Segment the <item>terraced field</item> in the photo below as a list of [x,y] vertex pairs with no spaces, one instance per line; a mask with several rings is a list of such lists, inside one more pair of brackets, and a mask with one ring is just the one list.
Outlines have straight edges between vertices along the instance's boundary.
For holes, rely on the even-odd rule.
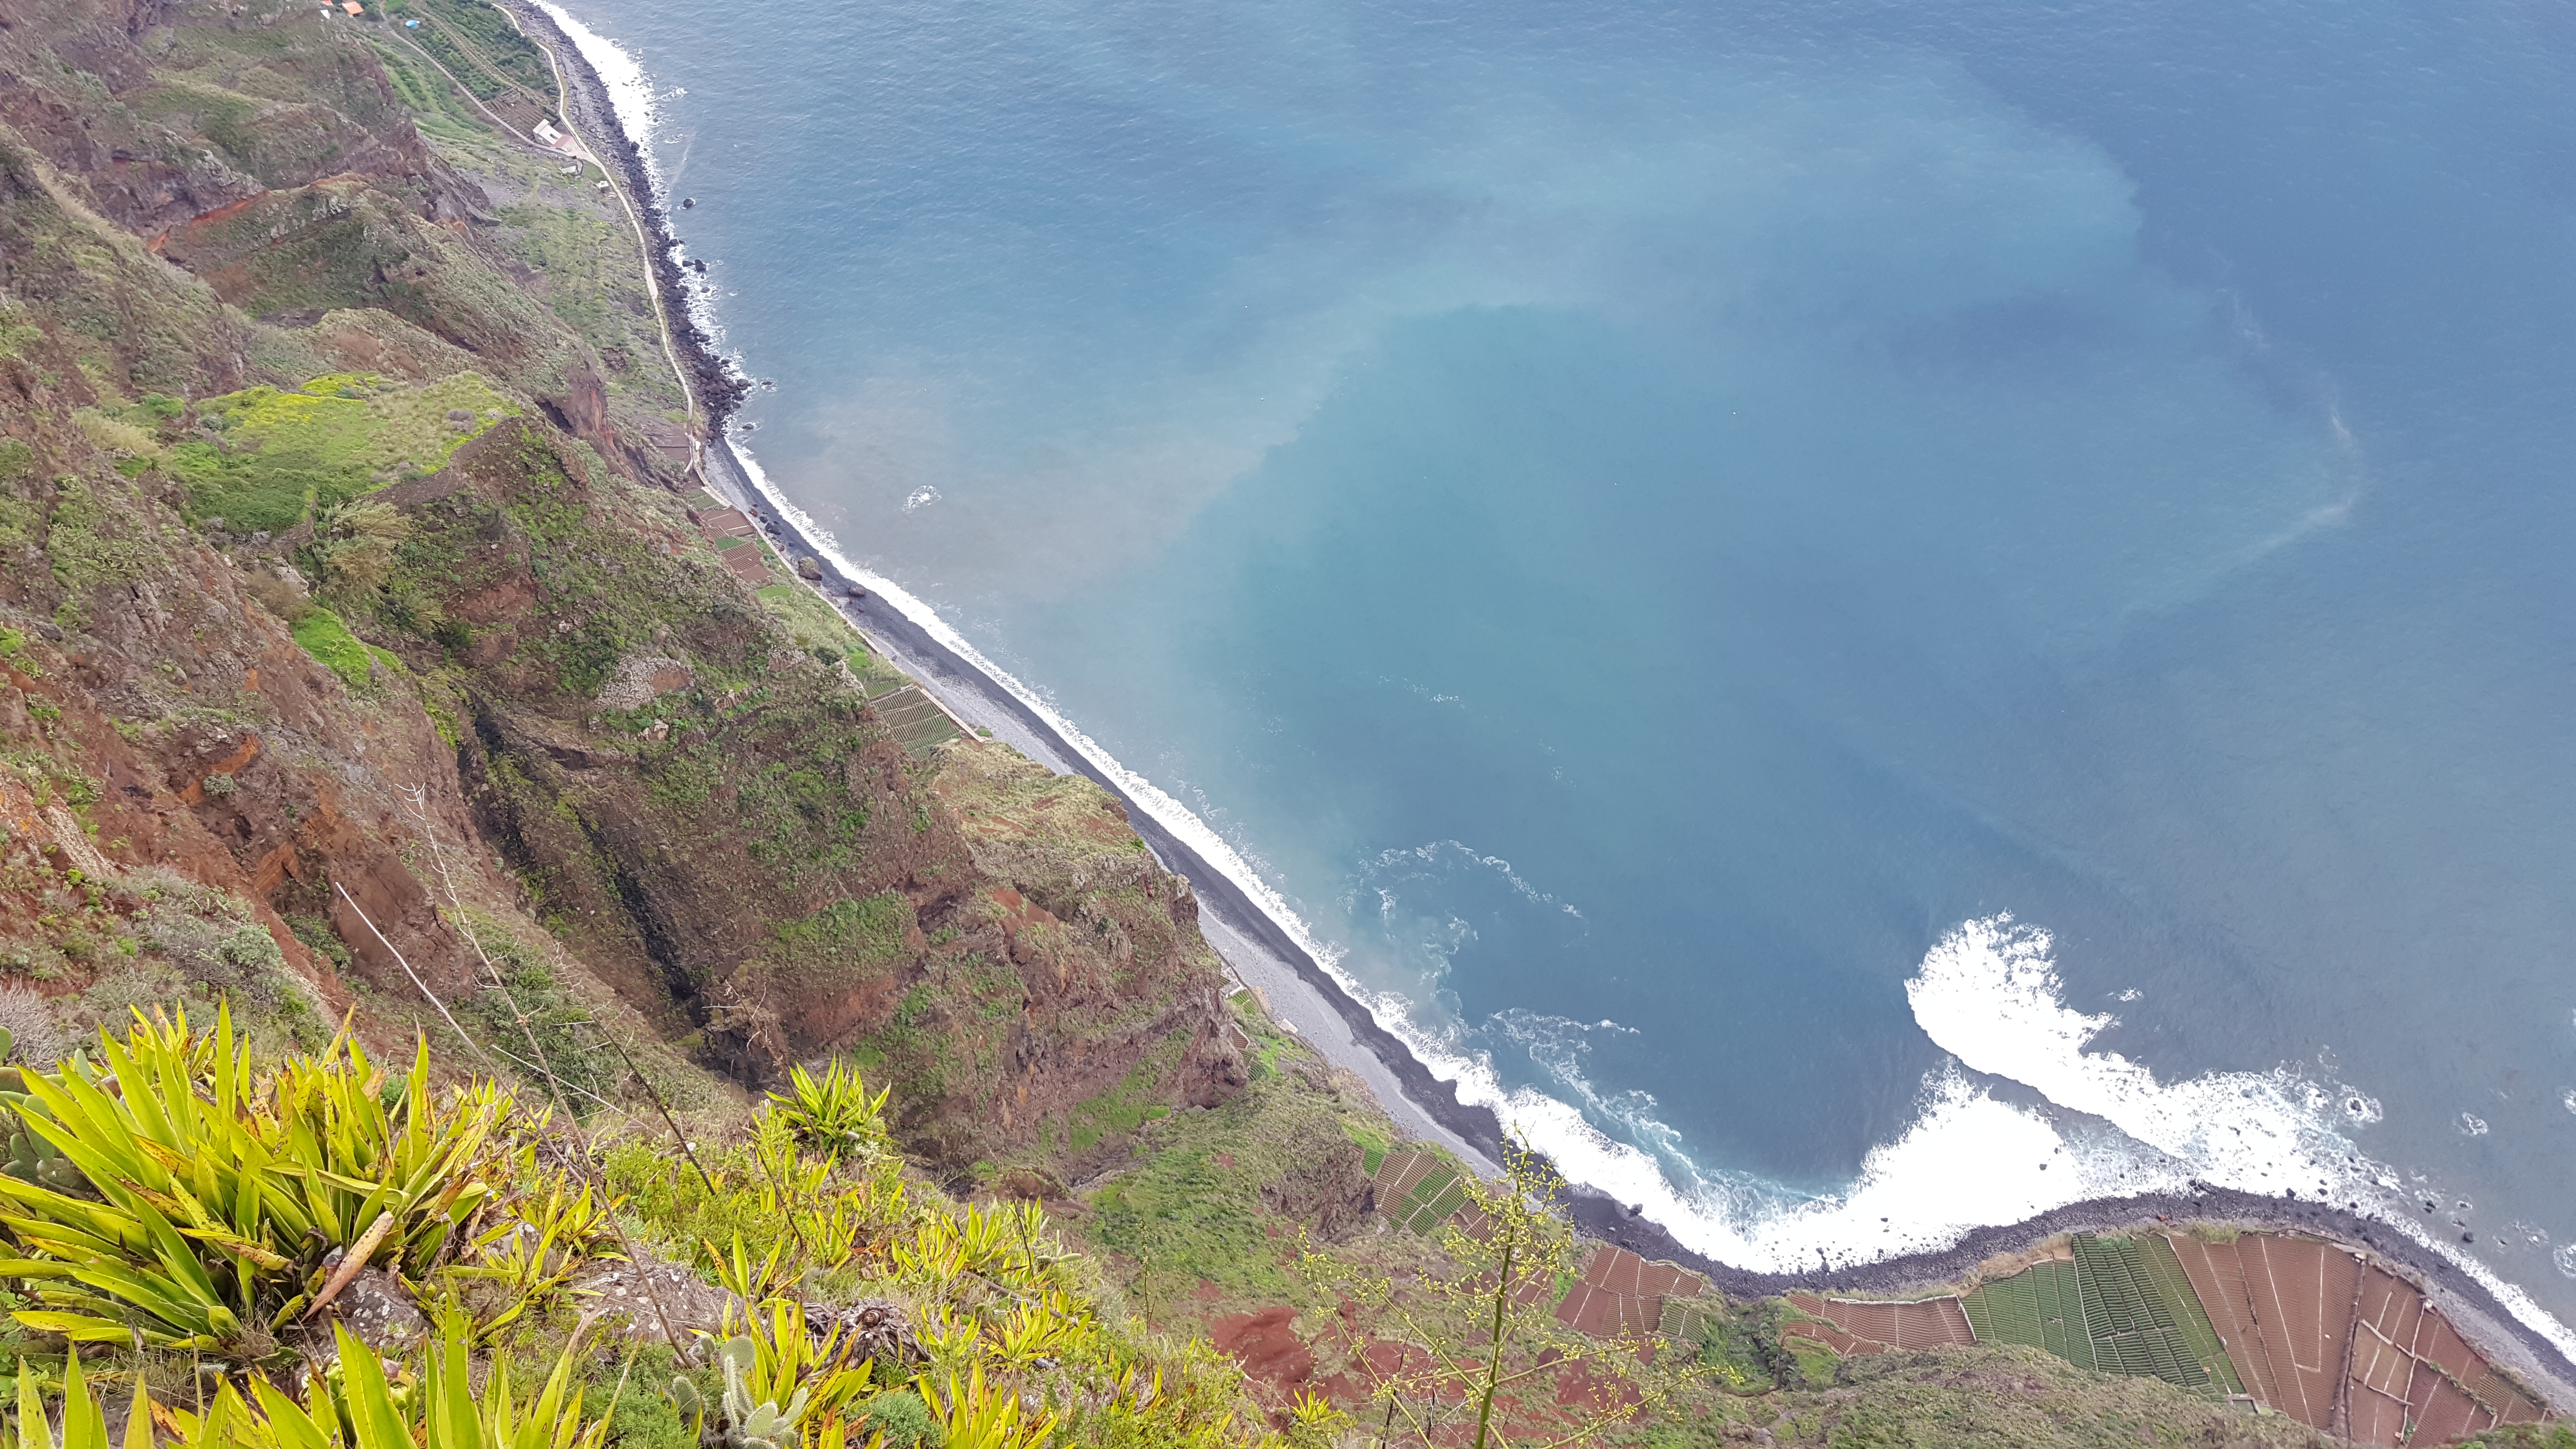
[[945,712],[908,679],[889,685],[882,677],[861,676],[862,691],[876,690],[867,694],[867,702],[876,710],[878,717],[892,728],[896,740],[916,759],[928,758],[942,744],[963,737],[963,733]]
[[2231,1394],[2243,1392],[2218,1337],[2167,1241],[2159,1235],[2107,1239],[2082,1234],[2072,1240],[2069,1258],[2041,1262],[2014,1277],[1984,1284],[1961,1303],[1979,1339],[2036,1346],[2085,1368],[2134,1376],[2153,1376],[2181,1386]]
[[1457,1171],[1436,1155],[1424,1152],[1389,1153],[1373,1177],[1380,1212],[1407,1229],[1426,1236],[1435,1232],[1443,1221],[1466,1205],[1466,1194]]
[[[2416,1286],[2350,1249],[2295,1235],[2252,1233],[2220,1241],[2147,1233],[2126,1237],[2076,1235],[2050,1256],[1961,1296],[1892,1303],[1791,1293],[1781,1333],[1810,1353],[1869,1356],[1948,1344],[2007,1343],[2037,1348],[2086,1370],[2165,1382],[2238,1405],[2285,1415],[2356,1443],[2391,1446],[2439,1445],[2497,1426],[2548,1422],[2547,1408],[2472,1349]],[[1693,1274],[1600,1244],[1561,1296],[1555,1316],[1590,1334],[1654,1332],[1694,1339],[1726,1318],[1726,1302]],[[1399,1149],[1371,1156],[1379,1213],[1415,1232],[1429,1235],[1466,1205],[1456,1168],[1431,1152]]]

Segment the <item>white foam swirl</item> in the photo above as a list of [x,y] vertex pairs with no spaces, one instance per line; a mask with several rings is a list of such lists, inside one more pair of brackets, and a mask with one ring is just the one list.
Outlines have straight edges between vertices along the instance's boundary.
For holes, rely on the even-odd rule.
[[2576,1335],[2481,1261],[2432,1236],[2412,1218],[2396,1172],[2360,1152],[2342,1133],[2337,1112],[2363,1122],[2377,1117],[2377,1102],[2349,1088],[2319,1082],[2286,1067],[2268,1073],[2219,1072],[2167,1083],[2119,1054],[2084,1050],[2115,1018],[2077,1012],[2065,1006],[2047,932],[2016,924],[2008,914],[1966,922],[1935,944],[1906,988],[1917,1020],[1932,1040],[1974,1070],[2026,1084],[2056,1105],[2102,1118],[2174,1170],[2216,1186],[2325,1201],[2366,1214],[2439,1253],[2493,1292],[2510,1313],[2574,1357]]

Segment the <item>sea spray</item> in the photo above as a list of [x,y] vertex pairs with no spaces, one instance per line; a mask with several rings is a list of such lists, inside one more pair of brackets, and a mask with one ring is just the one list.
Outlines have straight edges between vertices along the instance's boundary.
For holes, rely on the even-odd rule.
[[[2003,914],[1967,921],[1935,943],[1906,990],[1925,1034],[1972,1070],[2034,1088],[2054,1106],[2105,1120],[2141,1149],[2138,1172],[2166,1192],[2190,1182],[2327,1204],[2374,1218],[2439,1254],[2494,1293],[2515,1317],[2575,1357],[2576,1334],[2481,1261],[2421,1225],[2409,1210],[2415,1199],[2393,1167],[2363,1154],[2348,1134],[2348,1124],[2366,1125],[2381,1116],[2378,1102],[2352,1087],[2318,1081],[2287,1065],[2270,1072],[2218,1072],[2161,1084],[2151,1070],[2116,1053],[2084,1050],[2116,1017],[2078,1012],[2066,1006],[2049,933]],[[2096,1194],[2068,1193],[2064,1203]]]

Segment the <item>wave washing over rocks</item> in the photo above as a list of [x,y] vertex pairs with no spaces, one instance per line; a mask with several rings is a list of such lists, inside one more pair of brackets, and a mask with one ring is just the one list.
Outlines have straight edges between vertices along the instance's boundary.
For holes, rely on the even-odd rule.
[[1214,927],[1210,941],[1292,1027],[1301,1013],[1272,1000],[1290,985],[1304,994],[1307,1038],[1330,1058],[1361,1073],[1399,1115],[1488,1169],[1504,1154],[1507,1126],[1541,1147],[1572,1182],[1571,1213],[1587,1235],[1697,1271],[1730,1296],[1760,1296],[1801,1289],[1892,1297],[1965,1281],[1989,1258],[2022,1252],[2056,1235],[2186,1222],[2308,1233],[2362,1246],[2421,1282],[2483,1350],[2518,1371],[2564,1412],[2576,1407],[2576,1335],[2491,1271],[2433,1241],[2407,1216],[2396,1176],[2338,1135],[2338,1111],[2366,1118],[2376,1107],[2364,1093],[2286,1073],[2218,1073],[2167,1085],[2125,1058],[2082,1049],[2112,1021],[2065,1007],[2044,933],[2002,915],[1964,923],[1934,946],[1907,987],[1919,1026],[1970,1071],[2023,1084],[2080,1121],[2075,1126],[2000,1100],[1955,1069],[1927,1083],[1915,1127],[1871,1154],[1857,1183],[1832,1199],[1730,1216],[1683,1196],[1649,1155],[1597,1132],[1573,1106],[1530,1091],[1505,1092],[1484,1062],[1453,1057],[1411,1030],[1396,1002],[1381,1016],[1331,965],[1298,919],[1222,839],[1184,806],[1118,762],[898,585],[858,568],[727,439],[727,424],[752,382],[722,355],[705,297],[692,296],[651,163],[634,137],[650,133],[651,85],[635,60],[556,6],[504,0],[524,26],[554,51],[568,81],[568,118],[611,166],[655,239],[651,257],[679,364],[702,408],[705,483],[749,514],[784,554],[817,562],[820,592],[956,714],[1055,768],[1084,774],[1120,798],[1157,859],[1190,881]]

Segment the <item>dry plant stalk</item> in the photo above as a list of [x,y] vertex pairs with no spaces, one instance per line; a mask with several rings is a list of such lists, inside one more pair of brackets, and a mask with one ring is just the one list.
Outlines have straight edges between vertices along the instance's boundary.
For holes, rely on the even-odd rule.
[[[1564,1182],[1545,1159],[1517,1140],[1506,1145],[1502,1182],[1462,1176],[1468,1204],[1443,1224],[1439,1241],[1451,1269],[1399,1283],[1308,1249],[1300,1257],[1300,1275],[1328,1299],[1348,1299],[1360,1312],[1335,1316],[1355,1367],[1387,1410],[1377,1441],[1495,1449],[1556,1449],[1599,1442],[1613,1429],[1664,1408],[1683,1385],[1701,1372],[1694,1359],[1655,1339],[1589,1337],[1556,1320],[1559,1284],[1577,1273],[1581,1251],[1562,1208]],[[1373,1344],[1400,1351],[1390,1368],[1363,1351]]]
[[[690,1350],[675,1328],[650,1274],[640,1271],[643,1262],[614,1207],[606,1183],[599,1178],[591,1140],[571,1106],[564,1085],[548,1063],[531,1027],[529,1016],[509,990],[504,975],[490,957],[467,920],[425,802],[425,788],[417,785],[402,788],[407,812],[413,815],[431,852],[458,931],[472,947],[520,1029],[531,1058],[551,1088],[564,1125],[578,1148],[582,1178],[599,1192],[601,1202],[609,1205],[605,1214],[628,1261],[640,1268],[635,1281],[642,1287],[668,1343],[682,1362],[692,1361]],[[446,1016],[445,1006],[423,984],[421,988]]]

